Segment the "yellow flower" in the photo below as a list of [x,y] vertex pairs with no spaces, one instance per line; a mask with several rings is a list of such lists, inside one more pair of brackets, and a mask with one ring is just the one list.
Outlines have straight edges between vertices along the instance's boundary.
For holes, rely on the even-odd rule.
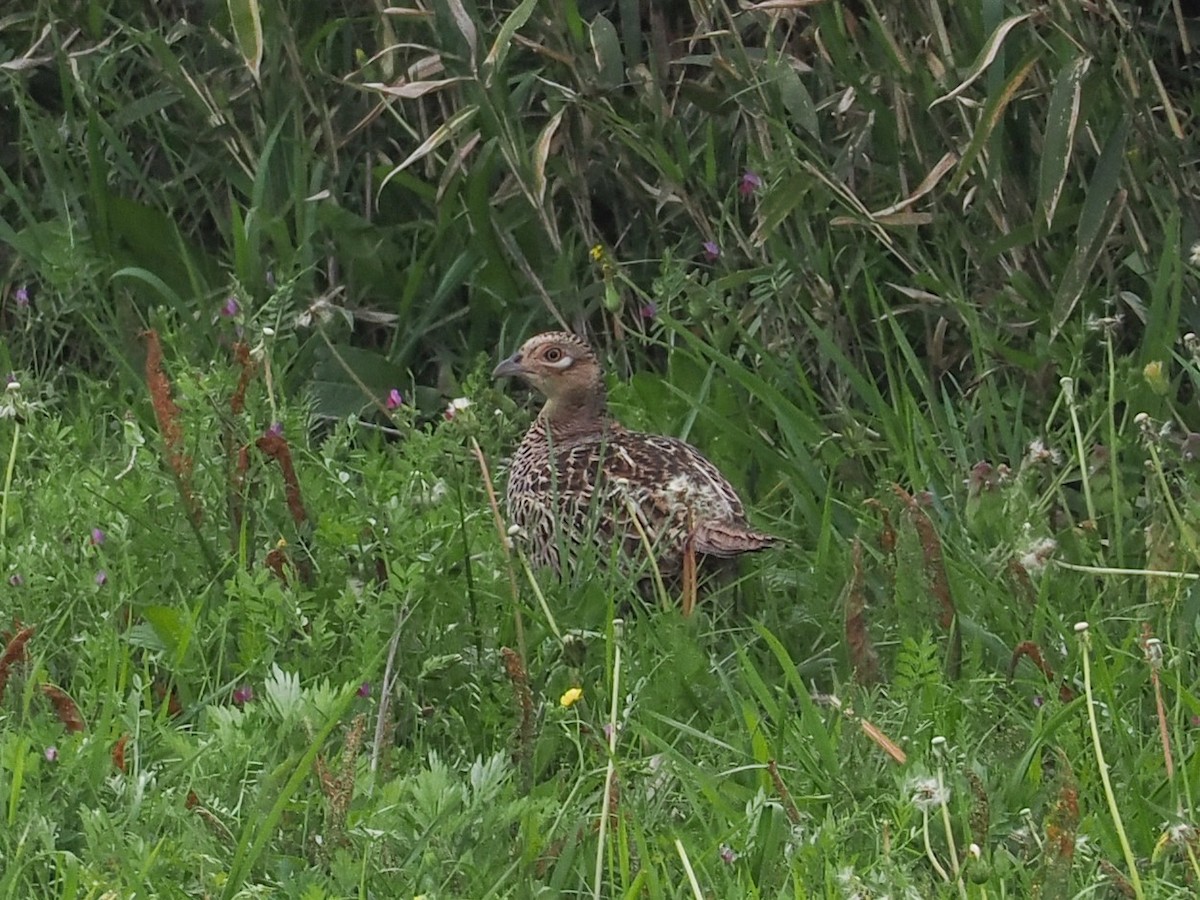
[[560,706],[565,709],[570,707],[583,698],[583,690],[579,687],[572,687],[562,694],[560,701]]
[[595,262],[599,262],[604,259],[605,253],[603,246],[600,244],[595,244],[590,251],[590,257]]

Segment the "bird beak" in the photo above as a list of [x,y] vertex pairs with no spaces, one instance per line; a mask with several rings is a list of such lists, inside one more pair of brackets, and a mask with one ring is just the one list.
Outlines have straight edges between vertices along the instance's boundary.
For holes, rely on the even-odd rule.
[[492,378],[510,377],[523,375],[525,371],[521,364],[519,354],[514,354],[499,363],[492,372]]

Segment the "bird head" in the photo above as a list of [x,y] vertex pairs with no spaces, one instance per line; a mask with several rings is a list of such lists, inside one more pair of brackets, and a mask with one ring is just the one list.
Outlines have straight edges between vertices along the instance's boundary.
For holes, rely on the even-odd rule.
[[605,395],[600,365],[594,353],[584,340],[568,332],[548,332],[530,338],[511,356],[501,362],[492,372],[494,378],[513,376],[520,378],[548,398],[544,413],[550,420],[592,414],[604,414]]
[[590,347],[580,338],[567,332],[548,332],[528,339],[516,353],[501,362],[492,372],[494,378],[513,376],[521,378],[551,400],[575,392],[595,389],[601,380],[599,363]]

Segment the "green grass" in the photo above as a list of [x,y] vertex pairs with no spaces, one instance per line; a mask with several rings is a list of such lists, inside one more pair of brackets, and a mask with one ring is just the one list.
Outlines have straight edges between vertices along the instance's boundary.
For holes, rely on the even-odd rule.
[[[7,632],[0,717],[0,897],[954,897],[1189,896],[1200,873],[1194,814],[1200,693],[1195,668],[1199,350],[1196,344],[1195,87],[1183,68],[1194,39],[1169,2],[1145,10],[985,3],[818,4],[793,14],[700,3],[431,4],[429,15],[386,15],[380,6],[213,2],[192,7],[46,0],[3,18],[0,39],[0,365],[18,382],[0,398],[0,624]],[[562,323],[589,331],[609,366],[612,408],[628,426],[686,436],[732,478],[760,524],[788,543],[747,563],[686,619],[596,566],[563,582],[531,574],[503,547],[476,446],[498,491],[532,404],[488,382],[490,366],[531,332]],[[146,373],[147,328],[158,333],[176,416]],[[277,437],[286,443],[297,481],[289,489]]]

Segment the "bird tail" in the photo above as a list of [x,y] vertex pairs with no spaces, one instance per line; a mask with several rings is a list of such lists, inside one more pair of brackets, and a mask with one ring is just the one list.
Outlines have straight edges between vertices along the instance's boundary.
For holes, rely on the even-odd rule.
[[782,540],[776,536],[734,523],[709,520],[698,523],[692,535],[692,544],[696,553],[721,558],[730,558],[741,554],[760,551],[782,544]]

